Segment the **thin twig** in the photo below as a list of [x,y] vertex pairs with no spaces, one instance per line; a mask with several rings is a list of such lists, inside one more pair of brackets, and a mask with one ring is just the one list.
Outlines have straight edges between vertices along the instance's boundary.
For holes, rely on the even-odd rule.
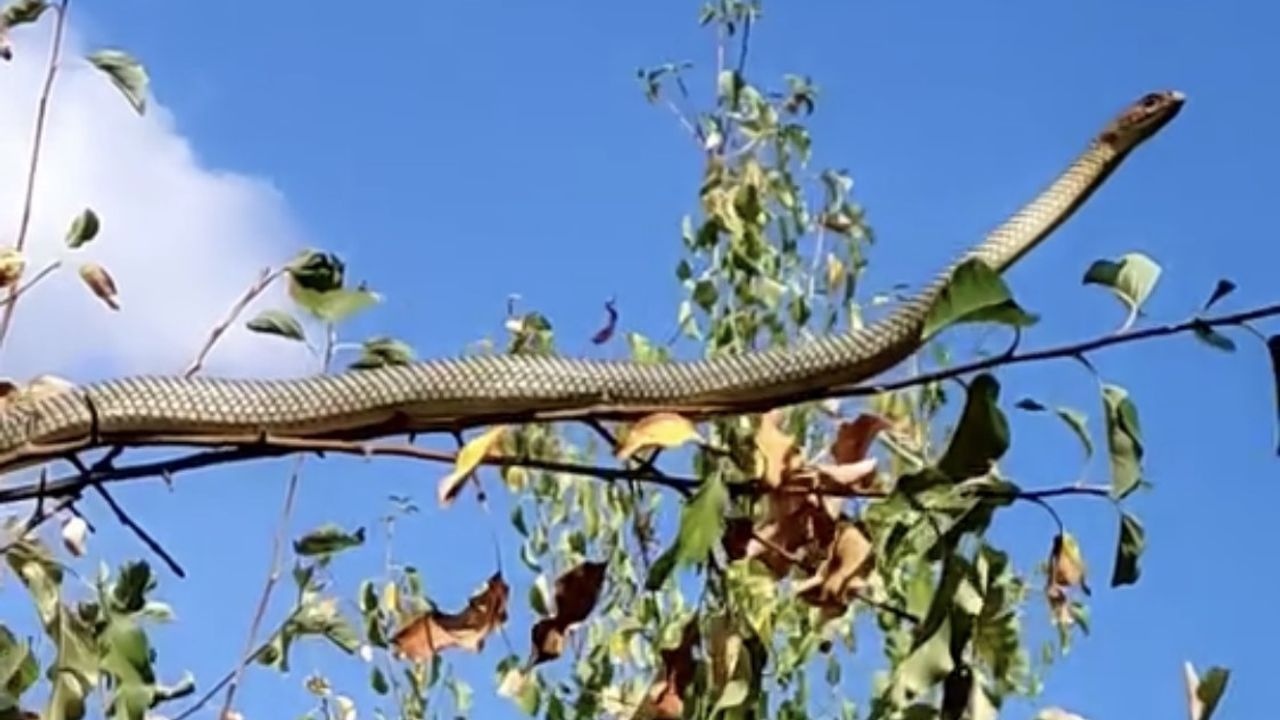
[[39,282],[61,266],[61,261],[57,260],[49,264],[29,280],[15,288],[9,296],[0,300],[0,305],[10,305]]
[[1235,313],[1212,317],[1193,318],[1182,322],[1160,325],[1103,336],[1095,339],[1019,353],[1011,352],[894,381],[872,385],[845,386],[833,388],[831,394],[849,397],[873,395],[957,377],[979,371],[1036,361],[1077,357],[1109,347],[1153,338],[1170,336],[1193,331],[1197,329],[1224,326],[1244,326],[1248,321],[1280,315],[1280,304],[1274,304]]
[[[14,248],[20,252],[24,249],[27,240],[33,208],[35,188],[49,105],[53,87],[58,71],[66,19],[70,0],[61,0],[60,4],[51,6],[55,14],[53,37],[44,80],[38,102],[32,148],[28,165],[22,212]],[[11,326],[13,314],[16,308],[17,288],[11,288],[0,321],[0,346],[2,346]]]
[[243,658],[237,666],[229,683],[219,718],[229,717],[236,692],[243,678],[244,671],[258,652],[255,648],[257,635],[269,605],[271,595],[280,577],[283,551],[287,538],[289,522],[297,492],[304,457],[298,457],[290,474],[276,534],[273,541],[270,569],[251,622]]
[[126,513],[121,505],[111,496],[100,482],[96,482],[91,485],[109,506],[121,524],[127,527],[155,554],[167,565],[174,574],[181,578],[186,578],[185,572],[178,562],[143,528]]
[[257,279],[242,295],[231,308],[227,316],[220,322],[212,328],[205,342],[195,357],[183,373],[183,377],[191,377],[201,371],[204,363],[211,351],[226,331],[252,301],[261,294],[282,274],[283,270],[272,271],[271,268],[263,268]]

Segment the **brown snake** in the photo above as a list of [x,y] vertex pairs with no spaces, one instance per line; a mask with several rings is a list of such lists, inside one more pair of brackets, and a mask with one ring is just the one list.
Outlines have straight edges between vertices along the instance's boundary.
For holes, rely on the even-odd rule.
[[927,316],[958,264],[976,257],[998,272],[1004,271],[1070,217],[1130,153],[1177,115],[1185,99],[1180,92],[1148,93],[1112,120],[1052,184],[888,316],[866,327],[784,347],[712,358],[651,364],[524,355],[469,356],[286,380],[161,377],[130,377],[86,385],[37,399],[11,401],[0,413],[0,473],[90,448],[143,444],[242,444],[265,438],[326,438],[365,439],[396,433],[450,430],[513,419],[547,420],[598,417],[632,417],[661,410],[704,416],[790,402],[822,390],[853,385],[882,373],[920,349]]

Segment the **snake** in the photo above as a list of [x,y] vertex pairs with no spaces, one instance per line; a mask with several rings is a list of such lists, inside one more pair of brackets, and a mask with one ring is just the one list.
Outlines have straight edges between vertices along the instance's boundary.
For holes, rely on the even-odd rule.
[[542,420],[636,418],[659,411],[706,417],[792,402],[824,389],[857,385],[893,368],[924,346],[929,312],[944,294],[957,267],[975,258],[1002,273],[1070,218],[1136,148],[1178,115],[1186,97],[1177,90],[1147,92],[1115,116],[1047,187],[885,316],[870,323],[784,345],[711,356],[655,362],[527,354],[461,355],[297,377],[270,379],[144,375],[103,380],[5,404],[0,413],[0,473],[59,458],[84,449],[153,444],[235,444],[260,439],[361,439],[467,428],[522,418]]

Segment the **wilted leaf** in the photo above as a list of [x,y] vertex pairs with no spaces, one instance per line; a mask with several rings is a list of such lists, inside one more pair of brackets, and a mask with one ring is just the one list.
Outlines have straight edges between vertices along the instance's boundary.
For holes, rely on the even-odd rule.
[[831,447],[831,453],[834,461],[839,464],[855,463],[864,459],[878,433],[892,426],[889,420],[879,415],[864,413],[851,422],[843,422],[838,426],[836,438]]
[[847,602],[846,595],[849,591],[857,591],[874,569],[873,545],[868,537],[857,524],[842,521],[839,525],[825,561],[813,576],[796,584],[797,595],[804,601],[813,605],[843,611]]
[[1161,273],[1161,267],[1145,254],[1135,252],[1123,255],[1118,261],[1106,260],[1097,260],[1088,268],[1083,278],[1083,284],[1096,284],[1108,288],[1126,306],[1129,315],[1121,329],[1127,329],[1135,320],[1140,309],[1151,293]]
[[352,533],[348,533],[338,526],[333,524],[326,524],[296,540],[293,545],[294,551],[301,556],[331,555],[353,547],[357,547],[363,544],[365,539],[365,531],[362,526]]
[[500,425],[491,428],[465,444],[462,450],[458,453],[453,471],[441,480],[438,490],[438,499],[443,507],[451,503],[464,482],[486,457],[503,436],[507,426]]
[[986,474],[991,468],[991,464],[1003,456],[1010,444],[1008,421],[998,406],[1000,385],[994,377],[985,373],[974,378],[969,387],[965,405],[957,427],[943,456],[938,463],[938,468],[953,480],[957,481]]
[[0,288],[6,288],[12,286],[21,278],[26,266],[26,260],[22,253],[14,248],[5,248],[0,251]]
[[591,339],[592,343],[598,345],[606,343],[613,335],[617,324],[618,314],[614,300],[611,299],[605,303],[605,308],[607,315],[607,319],[605,325],[593,335]]
[[407,365],[414,361],[415,355],[411,347],[402,341],[388,337],[376,337],[366,340],[362,345],[362,352],[360,358],[350,364],[349,368],[360,370],[375,369],[381,367]]
[[646,416],[634,424],[616,452],[617,458],[626,459],[641,449],[652,447],[673,448],[692,442],[703,442],[692,421],[674,413],[660,412]]
[[719,475],[712,475],[705,480],[694,495],[682,509],[679,529],[674,545],[669,549],[651,566],[646,583],[646,588],[652,591],[660,588],[670,574],[678,566],[700,563],[705,560],[717,541],[723,534],[725,523],[725,511],[729,499],[728,490]]
[[793,439],[780,429],[779,424],[783,413],[779,410],[772,410],[762,415],[755,437],[755,445],[763,460],[764,467],[763,478],[767,485],[775,488],[781,485],[787,474],[796,469],[799,464],[798,450]]
[[1086,577],[1086,564],[1076,539],[1069,533],[1063,533],[1055,536],[1050,561],[1050,579],[1053,584],[1063,587],[1073,587],[1078,586],[1087,593],[1089,593]]
[[146,96],[149,80],[146,70],[139,62],[126,52],[115,49],[107,49],[91,53],[87,58],[94,66],[108,75],[112,82],[125,96],[131,105],[139,115],[145,114],[146,106]]
[[1033,325],[1039,320],[1037,315],[1027,313],[1016,303],[1000,275],[982,260],[974,258],[961,263],[954,271],[948,284],[931,307],[927,316],[922,334],[925,339],[930,339],[952,324],[983,322],[995,322],[1021,328]]
[[81,278],[93,293],[113,310],[119,310],[119,305],[116,299],[118,291],[113,279],[105,268],[95,263],[86,263],[80,266],[79,273]]
[[1220,279],[1217,283],[1214,290],[1204,305],[1202,309],[1207,311],[1213,305],[1236,289],[1236,284],[1227,279]]
[[300,323],[288,313],[280,310],[265,310],[256,317],[250,320],[246,324],[247,329],[254,332],[276,335],[298,341],[305,341],[305,333]]
[[1114,385],[1103,385],[1103,396],[1111,474],[1111,496],[1118,500],[1124,498],[1140,485],[1142,478],[1141,462],[1144,452],[1137,409],[1124,389]]
[[61,530],[61,536],[64,546],[73,556],[82,557],[85,552],[85,542],[88,530],[87,524],[79,515],[72,515],[63,522]]
[[531,637],[532,655],[528,664],[529,668],[559,658],[563,653],[566,637],[567,627],[555,617],[542,619],[535,623],[531,630]]
[[1220,667],[1211,667],[1202,679],[1198,677],[1191,663],[1187,662],[1184,665],[1184,674],[1187,686],[1189,708],[1191,720],[1210,720],[1225,691],[1231,671]]
[[397,653],[417,663],[423,663],[444,650],[454,647],[458,647],[474,652],[481,650],[487,636],[506,622],[509,588],[498,573],[489,579],[483,590],[472,596],[463,612],[455,614],[432,611],[423,614],[397,631],[391,639]]
[[1139,560],[1145,548],[1145,531],[1137,518],[1126,512],[1122,512],[1115,560],[1111,582],[1112,588],[1136,583],[1140,576]]
[[594,608],[601,592],[607,564],[598,562],[583,562],[561,575],[555,582],[555,599],[556,617],[566,626],[578,623],[586,619]]
[[697,622],[696,618],[688,621],[684,628],[679,645],[674,648],[661,650],[661,655],[663,666],[662,676],[650,688],[643,710],[648,712],[643,715],[659,720],[681,720],[684,716],[683,695],[695,678],[695,666],[693,656],[693,649],[699,638]]

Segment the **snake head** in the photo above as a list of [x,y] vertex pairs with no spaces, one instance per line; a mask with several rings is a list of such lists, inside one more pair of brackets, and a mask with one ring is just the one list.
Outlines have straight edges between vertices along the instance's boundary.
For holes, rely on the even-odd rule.
[[1099,142],[1110,146],[1119,153],[1126,153],[1155,133],[1176,116],[1185,102],[1185,94],[1175,90],[1168,90],[1148,93],[1128,107],[1105,128],[1098,138]]

